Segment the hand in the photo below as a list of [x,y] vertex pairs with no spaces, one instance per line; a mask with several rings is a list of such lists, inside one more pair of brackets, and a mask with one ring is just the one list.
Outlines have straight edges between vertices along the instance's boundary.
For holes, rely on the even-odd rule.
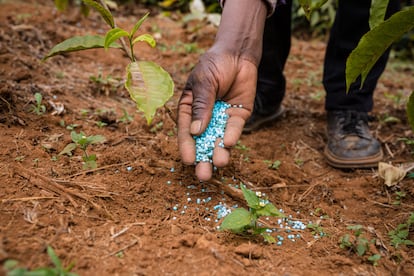
[[[181,154],[182,160],[185,164],[194,164],[195,160],[195,142],[192,135],[199,135],[204,132],[210,120],[213,107],[216,99],[220,99],[232,105],[243,106],[241,107],[232,107],[227,110],[229,117],[224,137],[224,148],[216,147],[213,154],[213,164],[218,167],[222,167],[228,164],[230,157],[229,149],[236,144],[241,134],[245,122],[249,117],[252,112],[255,94],[257,77],[257,66],[250,61],[241,57],[223,53],[217,53],[212,50],[201,57],[199,62],[190,75],[180,100],[178,108],[178,136],[179,150]],[[212,175],[212,164],[207,162],[201,162],[196,165],[196,174],[199,179],[203,181],[209,180]]]

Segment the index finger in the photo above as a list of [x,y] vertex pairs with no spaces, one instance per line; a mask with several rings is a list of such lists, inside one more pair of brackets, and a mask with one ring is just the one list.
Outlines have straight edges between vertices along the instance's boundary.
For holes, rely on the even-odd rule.
[[178,142],[179,150],[183,163],[189,165],[194,164],[195,160],[195,142],[191,134],[192,110],[192,92],[186,89],[181,97],[178,108]]

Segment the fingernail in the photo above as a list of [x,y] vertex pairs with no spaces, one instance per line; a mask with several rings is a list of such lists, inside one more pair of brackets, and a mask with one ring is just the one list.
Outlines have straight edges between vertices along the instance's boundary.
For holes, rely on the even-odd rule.
[[200,133],[201,127],[201,121],[197,120],[197,121],[192,122],[191,127],[191,134],[196,135]]

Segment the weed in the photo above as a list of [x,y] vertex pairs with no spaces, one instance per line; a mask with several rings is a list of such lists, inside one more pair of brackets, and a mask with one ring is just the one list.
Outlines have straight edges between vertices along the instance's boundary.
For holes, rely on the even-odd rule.
[[123,123],[127,123],[125,124],[129,123],[133,121],[133,117],[129,115],[129,114],[126,109],[123,109],[123,113],[122,117],[119,118],[119,121]]
[[243,143],[239,140],[234,147],[235,148],[242,151],[246,151],[245,152],[250,150],[251,149],[246,146],[247,145],[241,144]]
[[79,147],[83,152],[82,158],[84,163],[83,165],[83,169],[92,169],[97,168],[96,158],[96,154],[88,154],[86,150],[89,145],[94,144],[101,143],[105,141],[105,137],[100,135],[90,136],[86,136],[83,132],[77,133],[75,131],[71,131],[71,138],[73,142],[69,144],[58,154],[60,155],[67,154],[68,156],[72,156],[72,151]]
[[6,271],[8,276],[24,276],[22,275],[28,276],[32,275],[33,276],[77,276],[77,273],[70,272],[75,264],[71,263],[67,268],[63,267],[62,263],[52,248],[53,247],[47,246],[47,252],[54,266],[55,267],[43,267],[35,269],[31,271],[25,268],[18,267],[18,262],[15,260],[6,260],[4,264],[4,268]]
[[[346,234],[340,238],[339,244],[340,248],[344,249],[348,249],[356,254],[361,257],[365,255],[370,252],[370,244],[375,244],[375,239],[369,240],[363,235],[363,225],[351,225],[346,228],[353,231],[353,236]],[[367,259],[370,262],[375,266],[378,265],[378,262],[382,256],[378,254],[373,254],[367,257]]]
[[23,162],[25,158],[25,156],[23,155],[21,156],[17,156],[15,159],[15,161],[19,162]]
[[299,158],[298,158],[294,160],[294,163],[298,166],[300,167],[304,165],[304,160],[303,160]]
[[110,92],[114,92],[121,86],[122,82],[122,81],[109,75],[108,74],[105,78],[103,75],[101,71],[99,71],[97,76],[90,76],[89,78],[95,85],[96,83],[96,88],[101,92],[108,96]]
[[220,229],[223,230],[229,230],[235,233],[244,233],[256,235],[261,235],[267,242],[272,243],[276,242],[275,238],[265,231],[269,229],[265,227],[260,227],[257,222],[260,216],[264,216],[285,217],[285,215],[278,210],[277,210],[275,206],[266,199],[261,198],[262,194],[259,192],[254,192],[247,189],[242,183],[241,188],[243,194],[249,208],[249,211],[243,208],[239,208],[235,209],[229,214],[225,218],[221,224]]
[[323,237],[327,235],[326,234],[322,226],[318,223],[310,223],[305,226],[309,229],[311,229],[311,233],[315,236]]
[[32,105],[31,111],[36,114],[39,115],[41,115],[45,113],[46,111],[46,106],[42,104],[42,102],[43,98],[41,94],[37,92],[34,96],[35,100],[35,105]]
[[80,115],[84,117],[88,116],[89,115],[91,111],[88,109],[81,109],[80,111]]
[[393,93],[384,93],[384,97],[392,101],[393,103],[394,108],[398,109],[400,107],[406,103],[404,101],[405,97],[404,93],[401,90],[396,92],[394,90]]
[[399,245],[408,245],[412,246],[414,245],[414,241],[410,240],[409,238],[409,234],[411,226],[414,224],[414,213],[411,213],[409,217],[406,222],[398,225],[396,229],[390,231],[388,234],[391,240],[391,244],[398,249]]
[[395,192],[396,198],[396,199],[393,203],[393,205],[401,205],[402,198],[403,200],[406,196],[406,193],[403,191],[397,191]]
[[66,126],[67,131],[68,130],[72,130],[71,131],[80,126],[79,124],[70,124]]
[[99,128],[102,128],[108,125],[107,123],[101,121],[97,121],[96,124]]
[[163,121],[162,121],[158,123],[153,126],[150,130],[151,133],[156,133],[160,131],[161,129],[162,131],[163,125]]
[[268,165],[268,168],[274,170],[278,170],[281,164],[281,161],[280,160],[276,160],[272,162],[271,160],[264,160],[264,163]]

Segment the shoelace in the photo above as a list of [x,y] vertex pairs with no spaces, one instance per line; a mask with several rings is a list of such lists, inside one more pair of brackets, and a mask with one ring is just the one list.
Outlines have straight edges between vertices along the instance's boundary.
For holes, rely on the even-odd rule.
[[344,135],[356,135],[360,137],[364,137],[364,124],[368,124],[369,118],[369,117],[366,113],[362,112],[352,111],[348,111],[346,112],[342,112],[337,115],[339,118],[339,123],[341,126]]

